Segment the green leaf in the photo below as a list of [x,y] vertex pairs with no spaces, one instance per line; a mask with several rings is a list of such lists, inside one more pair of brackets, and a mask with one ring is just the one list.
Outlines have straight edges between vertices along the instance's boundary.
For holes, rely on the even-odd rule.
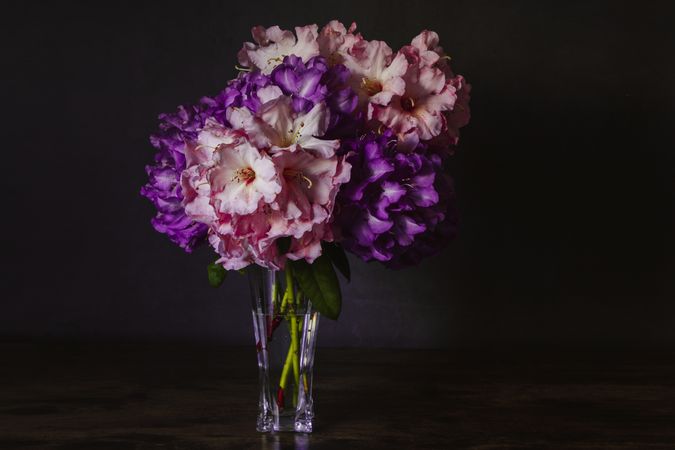
[[305,260],[289,261],[286,263],[291,263],[293,274],[298,283],[300,288],[311,301],[314,309],[329,318],[336,320],[340,313],[342,300],[340,287],[338,279],[330,259],[325,253],[315,260],[313,264],[308,264]]
[[347,280],[351,282],[351,275],[349,263],[348,259],[341,245],[331,242],[323,242],[322,245],[323,251],[330,259],[334,265]]
[[220,286],[223,282],[227,276],[227,270],[221,265],[214,262],[207,266],[208,280],[211,286],[216,288]]

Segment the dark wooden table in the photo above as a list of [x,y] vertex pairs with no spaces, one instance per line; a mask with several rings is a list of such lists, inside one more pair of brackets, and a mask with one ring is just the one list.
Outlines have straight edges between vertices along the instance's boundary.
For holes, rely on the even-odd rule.
[[448,351],[402,350],[318,349],[315,394],[316,410],[315,431],[311,436],[290,434],[262,435],[255,431],[256,399],[255,350],[192,345],[33,343],[1,343],[0,400],[0,449],[55,449],[64,450],[309,448],[314,449],[461,449],[675,449],[675,351],[578,351],[566,350],[514,351],[456,350]]

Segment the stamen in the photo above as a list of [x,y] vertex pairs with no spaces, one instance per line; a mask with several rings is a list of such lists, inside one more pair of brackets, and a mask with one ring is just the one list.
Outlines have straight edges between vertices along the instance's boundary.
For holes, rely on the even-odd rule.
[[313,182],[307,177],[305,175],[301,173],[300,176],[301,178],[307,182],[307,188],[310,189],[312,188],[313,184]]
[[246,182],[247,184],[251,182],[255,179],[255,172],[250,168],[242,168],[236,170],[234,175],[231,180],[233,182]]
[[400,99],[401,108],[407,111],[412,111],[415,107],[415,103],[413,98],[406,96]]
[[284,171],[284,175],[290,178],[297,180],[304,180],[307,184],[307,188],[310,189],[312,188],[313,184],[312,180],[306,176],[300,171],[293,169],[287,169]]
[[247,68],[236,65],[234,66],[237,71],[244,72],[250,72],[254,69],[250,68]]
[[292,139],[292,143],[296,143],[300,135],[302,130],[305,125],[304,122],[301,122],[298,128],[293,135]]

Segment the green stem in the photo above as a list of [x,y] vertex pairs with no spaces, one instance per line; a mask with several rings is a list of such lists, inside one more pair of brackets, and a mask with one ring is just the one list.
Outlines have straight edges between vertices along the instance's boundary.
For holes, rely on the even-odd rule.
[[290,347],[287,355],[286,360],[283,367],[279,385],[283,391],[284,390],[285,390],[287,382],[288,374],[290,368],[292,364],[292,353]]
[[298,329],[297,318],[294,312],[291,315],[291,340],[292,362],[294,381],[293,402],[293,406],[297,406],[297,401],[299,382],[299,377],[298,340]]
[[287,265],[285,274],[286,282],[286,289],[282,301],[280,311],[283,314],[288,309],[286,316],[289,326],[289,330],[291,341],[280,379],[279,386],[283,392],[286,387],[291,366],[292,366],[295,383],[292,398],[293,406],[297,406],[297,401],[299,386],[299,358],[298,354],[299,348],[299,332],[296,311],[296,304],[300,299],[300,292],[296,298],[294,291],[294,287],[292,270],[290,265]]
[[286,277],[287,291],[289,295],[288,302],[289,306],[291,345],[289,349],[292,355],[292,364],[294,378],[293,405],[296,406],[299,386],[299,359],[298,355],[299,349],[299,334],[296,311],[297,311],[297,302],[299,299],[300,294],[294,295],[292,270],[290,264],[286,268]]
[[293,304],[295,300],[294,298],[293,283],[293,276],[291,266],[290,264],[287,264],[285,269],[286,287],[286,293],[291,304]]
[[280,290],[279,281],[277,278],[276,274],[275,274],[273,283],[272,288],[273,310],[275,314],[279,311],[279,292]]

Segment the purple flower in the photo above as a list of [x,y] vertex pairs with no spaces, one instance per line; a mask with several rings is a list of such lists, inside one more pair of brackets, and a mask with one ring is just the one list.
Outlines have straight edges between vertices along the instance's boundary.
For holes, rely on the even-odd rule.
[[180,175],[185,167],[185,141],[195,138],[206,117],[204,104],[187,108],[181,106],[175,114],[163,114],[159,116],[161,121],[159,132],[151,136],[150,140],[152,144],[158,151],[155,157],[154,164],[146,166],[146,172],[149,178],[148,182],[141,190],[141,194],[152,201],[157,210],[155,217],[150,221],[157,232],[166,234],[170,240],[189,252],[206,237],[207,227],[193,221],[186,216],[182,204],[183,196],[180,184]]
[[347,84],[349,72],[345,66],[339,64],[329,67],[325,58],[319,56],[313,57],[305,63],[298,57],[294,55],[289,55],[274,69],[270,75],[273,81],[282,91],[286,95],[291,97],[294,111],[307,114],[316,103],[325,101],[331,112],[330,118],[329,131],[343,124],[356,109],[358,102],[358,98],[354,92]]
[[408,152],[396,151],[397,141],[392,131],[388,129],[381,134],[371,132],[358,139],[345,139],[341,151],[348,154],[347,160],[352,166],[351,179],[339,193],[337,202],[339,210],[336,220],[336,233],[341,236],[344,247],[366,261],[376,260],[391,268],[397,268],[417,264],[421,259],[436,253],[454,236],[457,220],[451,179],[444,173],[440,156],[429,152],[420,147]]
[[269,77],[258,72],[241,72],[238,77],[230,81],[227,87],[214,98],[204,97],[201,101],[208,109],[209,114],[224,125],[229,126],[226,117],[226,110],[230,107],[246,107],[254,113],[260,108],[261,102],[257,95],[257,91],[261,88],[271,85],[272,81]]

